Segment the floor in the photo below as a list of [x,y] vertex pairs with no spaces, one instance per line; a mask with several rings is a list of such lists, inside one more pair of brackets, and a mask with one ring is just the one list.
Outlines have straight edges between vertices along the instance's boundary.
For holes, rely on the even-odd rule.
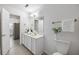
[[6,54],[9,55],[32,55],[32,53],[22,45],[20,45],[20,43],[19,39],[17,40],[13,40],[12,36],[11,38],[10,43],[10,51]]

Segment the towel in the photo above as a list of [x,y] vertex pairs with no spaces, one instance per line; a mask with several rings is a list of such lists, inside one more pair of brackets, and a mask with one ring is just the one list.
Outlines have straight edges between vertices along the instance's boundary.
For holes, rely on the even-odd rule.
[[62,31],[65,32],[74,32],[74,19],[65,19],[67,20],[63,20],[62,23]]

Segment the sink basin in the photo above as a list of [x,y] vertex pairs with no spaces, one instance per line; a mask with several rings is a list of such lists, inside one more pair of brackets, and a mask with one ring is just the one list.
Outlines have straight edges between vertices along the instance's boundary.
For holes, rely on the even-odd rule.
[[32,33],[26,33],[24,34],[33,38],[39,38],[43,36],[44,35],[36,34],[38,33],[34,33],[30,32]]
[[39,34],[36,32],[27,32],[29,33],[24,33],[28,35],[35,36]]

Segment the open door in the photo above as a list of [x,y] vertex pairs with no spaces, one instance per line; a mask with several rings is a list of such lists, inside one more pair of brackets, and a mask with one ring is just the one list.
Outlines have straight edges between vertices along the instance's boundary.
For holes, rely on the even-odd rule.
[[1,36],[1,45],[2,46],[1,49],[2,47],[1,52],[3,55],[7,54],[8,50],[9,52],[10,46],[10,37],[9,24],[9,12],[3,8],[2,7],[1,14],[1,33],[2,31]]

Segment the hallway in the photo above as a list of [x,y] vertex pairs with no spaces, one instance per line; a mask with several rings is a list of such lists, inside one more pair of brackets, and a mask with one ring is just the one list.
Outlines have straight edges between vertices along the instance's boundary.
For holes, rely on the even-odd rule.
[[11,36],[10,45],[10,51],[6,54],[9,55],[32,55],[24,46],[20,45],[19,41],[20,42],[19,40],[13,40]]

